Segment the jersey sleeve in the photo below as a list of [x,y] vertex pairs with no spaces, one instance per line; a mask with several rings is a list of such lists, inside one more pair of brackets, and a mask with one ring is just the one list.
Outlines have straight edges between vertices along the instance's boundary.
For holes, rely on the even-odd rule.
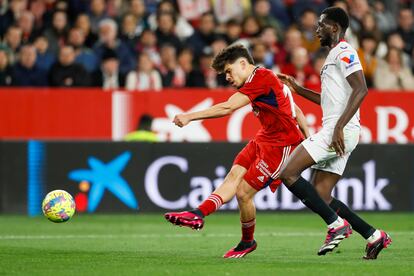
[[245,83],[240,89],[239,87],[239,91],[249,97],[250,101],[252,102],[258,97],[262,95],[265,95],[269,93],[269,77],[268,72],[256,72],[254,76],[253,76],[251,80],[248,79]]
[[356,51],[352,49],[346,49],[348,50],[341,51],[338,55],[336,61],[336,63],[344,77],[346,78],[347,77],[351,74],[357,71],[363,70],[358,55]]

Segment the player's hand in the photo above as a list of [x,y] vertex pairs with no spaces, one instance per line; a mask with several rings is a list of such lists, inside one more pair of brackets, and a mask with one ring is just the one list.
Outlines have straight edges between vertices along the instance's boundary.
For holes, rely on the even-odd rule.
[[179,127],[182,127],[186,125],[191,121],[188,115],[186,114],[179,114],[175,116],[173,120],[173,123]]
[[345,154],[345,146],[344,139],[343,128],[341,127],[335,127],[332,138],[332,141],[330,147],[334,148],[338,156],[341,156]]
[[278,76],[278,78],[285,84],[288,86],[291,91],[297,93],[300,87],[296,81],[294,77],[284,74],[280,73],[276,75]]

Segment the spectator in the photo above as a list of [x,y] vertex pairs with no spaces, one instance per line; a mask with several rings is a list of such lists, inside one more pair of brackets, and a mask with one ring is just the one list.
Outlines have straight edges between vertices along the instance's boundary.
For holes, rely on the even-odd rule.
[[215,70],[211,68],[212,61],[214,57],[214,53],[211,47],[207,47],[205,48],[204,48],[202,53],[200,57],[200,70],[203,75],[204,79],[203,83],[204,83],[206,88],[214,89],[220,87],[224,87],[228,86],[228,84],[225,78],[225,75],[223,74],[218,75]]
[[70,29],[68,35],[67,44],[72,46],[74,48],[76,57],[74,62],[81,64],[89,73],[93,73],[97,70],[99,66],[99,62],[94,52],[89,48],[84,45],[85,40],[86,38],[84,32],[79,28],[75,27]]
[[278,33],[281,33],[282,29],[281,23],[271,14],[271,5],[269,0],[256,0],[253,7],[253,15],[254,13],[256,19],[258,20],[259,26],[270,26],[277,30]]
[[261,26],[262,27],[259,20],[254,16],[246,16],[242,24],[242,32],[241,37],[244,38],[250,39],[254,38],[258,36],[261,30]]
[[67,45],[61,48],[59,52],[58,60],[51,68],[49,75],[49,82],[50,86],[67,87],[85,87],[90,85],[90,77],[88,73],[82,65],[75,62],[76,55],[73,46]]
[[36,50],[34,46],[30,45],[26,45],[21,47],[19,62],[14,65],[13,72],[13,84],[19,86],[47,86],[48,82],[47,81],[47,72],[39,68],[36,64]]
[[47,39],[49,42],[49,51],[56,55],[59,51],[60,47],[61,47],[65,44],[65,40],[67,35],[68,25],[67,15],[65,12],[61,11],[56,11],[53,15],[52,27],[46,29],[44,33],[44,35]]
[[0,48],[0,86],[11,86],[13,83],[13,73],[12,68],[9,63],[8,60],[8,54],[6,49],[4,48]]
[[3,38],[10,26],[12,26],[15,20],[14,19],[14,15],[12,9],[9,8],[8,5],[7,1],[0,5],[0,38]]
[[[163,0],[159,2],[157,10],[158,13],[173,13],[176,19],[175,29],[174,33],[177,35],[180,40],[184,40],[193,35],[194,31],[193,27],[189,24],[185,18],[179,14],[172,0]],[[154,13],[149,16],[148,20],[151,30],[155,30],[157,29],[157,25],[156,14]]]
[[122,74],[126,74],[135,68],[135,63],[134,54],[130,52],[130,49],[121,40],[117,38],[117,26],[116,22],[112,19],[105,19],[100,22],[99,27],[99,40],[93,49],[100,62],[103,54],[106,50],[111,49],[115,51],[120,62],[120,66],[119,69]]
[[123,14],[122,9],[122,5],[124,1],[120,0],[106,0],[107,4],[106,9],[107,16],[111,18],[119,18]]
[[8,1],[2,0],[4,1],[0,1],[0,38],[3,38],[8,29],[13,25],[15,25],[22,14],[26,9],[27,5],[27,0],[21,1],[23,0],[12,0]]
[[360,36],[362,35],[369,34],[374,37],[375,40],[377,41],[381,41],[382,37],[382,34],[380,30],[378,29],[375,17],[373,13],[369,12],[363,17],[363,18],[361,22],[361,27]]
[[404,48],[404,52],[410,55],[414,47],[414,23],[413,12],[411,9],[407,8],[401,8],[399,11],[398,22],[398,26],[397,31],[401,36],[403,40],[405,45]]
[[223,36],[217,36],[211,44],[211,47],[210,47],[212,51],[214,56],[215,56],[222,50],[228,46],[228,44],[226,40]]
[[312,55],[315,52],[320,48],[320,45],[319,40],[316,35],[316,28],[318,20],[318,16],[314,10],[309,8],[304,10],[300,18],[300,22],[298,28],[302,35],[302,44],[305,49]]
[[148,29],[143,31],[140,37],[140,39],[137,45],[136,51],[139,53],[144,52],[148,54],[155,65],[157,68],[161,63],[161,61],[157,46],[157,38],[154,32]]
[[133,0],[129,1],[129,7],[128,12],[129,12],[136,18],[135,34],[139,36],[143,31],[149,27],[148,21],[148,17],[146,9],[146,5],[144,0]]
[[107,18],[109,18],[107,14],[106,8],[106,1],[104,0],[91,0],[90,3],[89,12],[89,16],[91,28],[92,32],[97,33],[99,28],[99,23],[103,20]]
[[411,56],[404,52],[405,44],[405,43],[401,36],[398,32],[394,32],[390,33],[387,39],[387,43],[386,48],[387,49],[383,55],[380,55],[380,57],[384,58],[389,48],[396,48],[402,51],[401,53],[404,66],[406,66],[410,67],[413,63],[410,58],[410,57]]
[[348,1],[349,5],[349,11],[348,9],[349,15],[349,25],[352,30],[357,33],[361,32],[362,26],[362,21],[364,17],[370,10],[367,0],[357,0],[355,1]]
[[281,67],[281,73],[293,76],[299,84],[306,87],[307,83],[309,79],[314,73],[313,69],[309,62],[309,58],[308,53],[306,49],[302,47],[297,47],[292,50],[291,55],[291,62],[287,63]]
[[26,9],[28,5],[28,0],[11,0],[10,3],[10,9],[13,13],[14,19],[17,20],[22,14]]
[[414,90],[414,77],[409,67],[405,66],[402,61],[401,50],[394,48],[389,48],[388,52],[384,60],[380,61],[374,77],[374,84],[376,89],[383,90]]
[[267,56],[266,54],[265,60],[265,64],[270,67],[277,66],[275,67],[280,67],[280,65],[285,63],[287,59],[287,53],[283,46],[279,41],[278,36],[275,29],[269,26],[265,26],[267,27],[264,27],[260,35],[260,40],[265,43],[268,49]]
[[269,60],[269,55],[270,51],[265,43],[259,40],[252,44],[251,49],[252,56],[254,61],[255,61],[256,65],[262,66],[272,70],[274,72],[279,74],[280,70],[273,62],[272,56]]
[[10,50],[9,58],[10,58],[9,62],[10,64],[14,64],[17,58],[17,55],[20,49],[22,42],[22,31],[20,27],[16,26],[10,26],[7,31],[3,42],[2,45]]
[[48,41],[46,37],[42,35],[37,37],[34,43],[37,52],[37,56],[36,63],[38,67],[48,72],[51,66],[55,63],[56,59],[55,55],[50,52],[48,48]]
[[282,67],[285,63],[290,62],[291,56],[293,51],[297,48],[301,48],[303,47],[302,43],[303,43],[301,34],[299,30],[296,28],[292,27],[287,30],[285,34],[284,49],[286,52],[285,60],[281,60],[281,64],[280,62],[279,67]]
[[144,53],[141,53],[138,58],[138,63],[137,70],[132,71],[128,73],[126,80],[126,89],[130,91],[141,91],[145,90],[158,91],[162,89],[162,82],[161,77],[157,70],[155,70],[155,67],[148,54]]
[[31,12],[27,10],[23,12],[18,20],[18,24],[17,24],[22,30],[22,43],[24,44],[28,43],[32,43],[37,35],[35,31],[34,30],[34,19],[35,19],[32,13]]
[[373,80],[375,72],[377,68],[377,64],[378,62],[375,54],[378,45],[375,35],[372,33],[366,33],[361,37],[360,42],[360,47],[357,51],[363,70],[368,88],[371,88],[373,85]]
[[239,22],[235,19],[231,19],[226,23],[225,32],[226,41],[229,45],[237,41],[240,37],[242,32],[242,28],[240,22]]
[[175,33],[175,29],[176,19],[173,13],[169,13],[163,12],[161,13],[157,13],[157,26],[158,26],[155,33],[157,37],[157,41],[158,45],[156,46],[160,47],[164,44],[169,44],[173,45],[176,50],[181,49],[181,43],[179,39],[176,35]]
[[125,75],[122,75],[119,71],[119,61],[116,54],[114,50],[106,50],[102,57],[102,62],[100,68],[94,75],[93,79],[94,85],[102,88],[105,90],[114,90],[125,86]]
[[163,87],[183,87],[185,84],[185,74],[181,67],[178,66],[176,49],[172,45],[164,44],[160,50],[161,63],[158,68],[161,75]]
[[375,0],[373,6],[373,11],[378,27],[381,32],[386,34],[395,29],[396,28],[396,24],[395,17],[392,11],[386,9],[384,4],[382,0]]
[[193,60],[194,58],[192,50],[189,48],[185,48],[179,53],[178,58],[178,64],[185,74],[185,87],[201,87],[205,86],[204,81],[204,79],[202,74],[199,70],[194,67],[194,62]]
[[153,118],[151,115],[147,114],[143,114],[140,118],[136,130],[127,134],[124,138],[125,141],[132,142],[157,142],[158,138],[156,134],[152,129],[152,124]]
[[187,41],[187,45],[192,48],[195,56],[199,56],[204,48],[211,45],[216,36],[215,30],[216,28],[216,23],[213,12],[207,12],[202,15],[200,19],[200,23],[198,29],[196,29],[194,33]]
[[76,19],[75,23],[75,27],[82,29],[83,32],[86,38],[85,39],[85,43],[84,43],[86,47],[91,48],[94,46],[97,41],[97,37],[96,33],[93,33],[91,29],[90,20],[87,14],[79,14]]
[[140,33],[140,34],[136,33],[136,29],[137,21],[136,17],[131,13],[126,13],[123,17],[122,19],[121,26],[120,38],[123,43],[129,48],[131,53],[135,54],[135,50],[137,46],[141,32]]
[[38,34],[41,33],[46,25],[47,21],[45,20],[46,16],[46,2],[42,0],[34,0],[30,2],[30,11],[33,15],[34,19],[33,24],[34,33]]
[[[239,1],[217,0],[209,2],[212,2],[212,10],[214,11],[214,15],[220,24],[223,24],[227,22],[232,19],[236,19],[238,21],[242,21],[243,17],[251,13],[251,1],[244,1],[246,0]],[[207,11],[211,9],[207,9]],[[186,1],[181,1],[184,2]]]

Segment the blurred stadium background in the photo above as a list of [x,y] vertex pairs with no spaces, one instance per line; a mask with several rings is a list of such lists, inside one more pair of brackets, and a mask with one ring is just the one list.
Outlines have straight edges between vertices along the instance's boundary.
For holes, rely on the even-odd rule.
[[[192,123],[181,130],[171,123],[174,114],[206,108],[228,98],[234,91],[209,66],[214,55],[228,44],[241,43],[249,47],[257,64],[292,75],[305,86],[320,91],[319,73],[326,55],[314,34],[319,14],[324,8],[334,5],[344,8],[350,16],[350,27],[345,37],[358,51],[370,91],[361,109],[362,133],[359,146],[353,154],[343,177],[335,191],[336,196],[357,211],[361,211],[377,225],[399,234],[412,254],[414,195],[414,6],[413,1],[361,0],[332,1],[318,0],[179,0],[173,1],[141,0],[2,0],[0,4],[0,194],[0,256],[9,256],[2,263],[13,262],[24,256],[22,263],[24,270],[0,270],[5,273],[51,273],[35,252],[63,252],[57,247],[47,242],[65,239],[62,245],[70,247],[67,257],[72,258],[81,246],[70,240],[89,240],[98,244],[112,234],[119,243],[102,250],[101,246],[91,245],[94,252],[112,252],[137,229],[135,239],[142,240],[153,231],[159,236],[147,248],[167,241],[171,228],[162,221],[161,212],[194,208],[214,190],[229,170],[235,155],[260,127],[248,107],[239,110],[227,118]],[[268,228],[277,232],[283,221],[298,219],[306,222],[313,234],[324,227],[317,217],[309,214],[302,203],[282,187],[275,195],[266,190],[257,193],[255,203]],[[52,189],[65,189],[74,196],[77,204],[77,216],[65,226],[45,225],[40,206],[44,195]],[[222,217],[213,220],[208,233],[214,233],[214,220],[220,236],[229,234],[235,242],[238,236],[237,201],[233,201],[221,208]],[[321,112],[317,106],[300,98],[294,98],[305,114],[312,134],[321,127]],[[166,244],[149,253],[148,262],[165,270],[132,271],[160,274],[174,274],[156,260],[156,254],[175,255]],[[412,270],[413,257],[395,250],[393,260],[402,260],[412,265],[400,267],[402,273]],[[201,257],[220,255],[232,243],[199,253]],[[313,270],[301,270],[290,255],[289,270],[309,274]],[[351,248],[352,258],[362,254],[362,239]],[[314,270],[313,274],[327,272],[341,260],[336,257],[326,270]],[[190,270],[178,270],[185,274],[200,268],[201,264],[188,256],[196,265]],[[185,232],[182,240],[173,244],[177,247],[193,237]],[[277,243],[281,237],[270,238],[262,232],[262,239]],[[320,259],[312,258],[306,269],[314,268]],[[108,225],[107,233],[100,227],[98,233],[92,225]],[[34,260],[34,271],[24,265],[27,260]],[[268,266],[258,254],[252,261]],[[221,225],[230,217],[233,228]],[[276,221],[272,227],[272,214],[286,212],[275,216]],[[305,236],[296,238],[299,244],[305,242]],[[365,273],[377,273],[367,265]],[[140,232],[145,222],[152,227]],[[319,235],[315,235],[315,247],[320,243]],[[217,259],[209,259],[212,270]],[[278,255],[269,247],[265,253]],[[392,219],[399,217],[400,221],[393,226]],[[126,265],[119,271],[127,273]],[[96,265],[106,262],[104,257]],[[382,262],[384,269],[392,269]],[[144,263],[131,263],[139,267]],[[121,184],[124,193],[118,192]]]

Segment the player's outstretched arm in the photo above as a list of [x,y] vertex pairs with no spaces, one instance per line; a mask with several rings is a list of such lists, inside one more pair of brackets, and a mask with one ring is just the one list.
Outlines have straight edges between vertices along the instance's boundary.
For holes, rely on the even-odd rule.
[[299,95],[319,105],[321,101],[320,94],[312,90],[303,87],[299,85],[293,77],[285,74],[277,74],[278,78],[285,84],[293,91]]
[[357,111],[368,92],[363,72],[362,69],[351,74],[346,78],[352,89],[352,92],[347,104],[341,116],[338,120],[334,130],[331,146],[334,148],[338,155],[343,155],[345,151],[345,147],[343,135],[343,129]]
[[232,113],[236,110],[250,103],[250,99],[244,94],[239,92],[235,92],[226,102],[219,103],[207,109],[201,111],[189,113],[179,114],[174,117],[173,123],[180,127],[186,126],[189,122],[197,120],[213,118],[223,117],[228,115]]
[[305,138],[309,137],[310,135],[309,129],[307,123],[306,118],[304,114],[300,108],[295,104],[296,122],[297,120],[300,129]]

